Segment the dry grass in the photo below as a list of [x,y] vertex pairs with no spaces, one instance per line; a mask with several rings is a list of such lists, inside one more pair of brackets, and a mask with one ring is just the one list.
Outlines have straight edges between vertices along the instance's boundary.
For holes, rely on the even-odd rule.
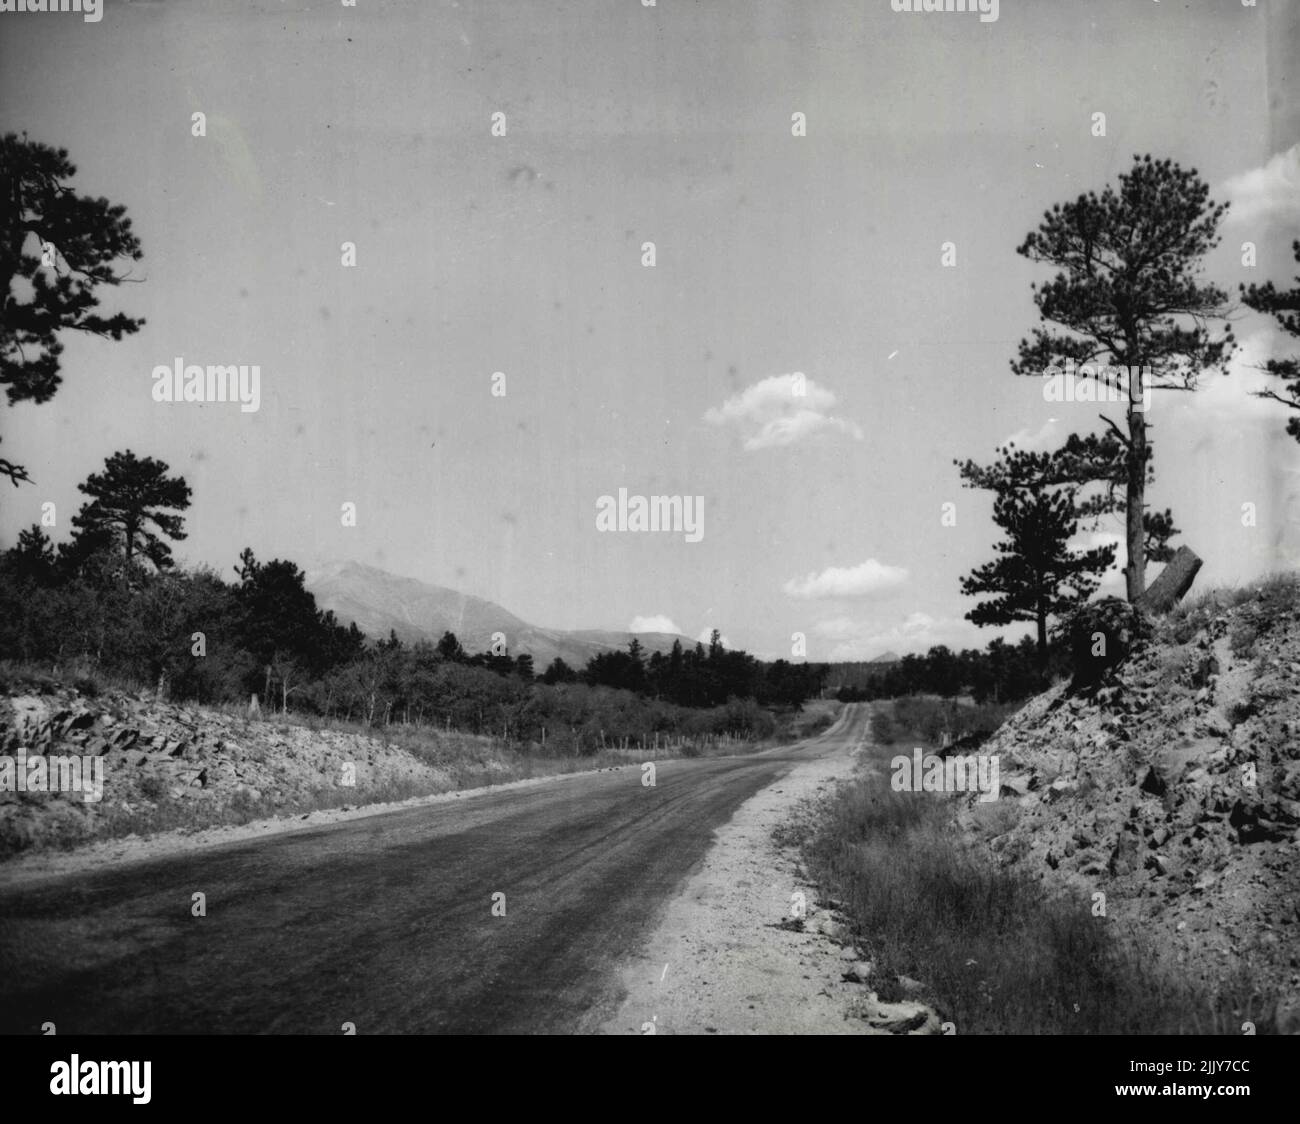
[[885,975],[905,975],[924,981],[944,1019],[955,1023],[959,1033],[1008,1034],[1130,1034],[1239,1032],[1247,1018],[1263,1033],[1270,1029],[1260,996],[1252,995],[1248,979],[1235,982],[1210,996],[1158,970],[1156,953],[1133,936],[1117,934],[1110,921],[1093,916],[1088,902],[1049,895],[1041,884],[1016,872],[994,866],[959,842],[950,804],[929,794],[895,793],[875,777],[861,777],[843,785],[822,807],[816,828],[792,829],[786,841],[803,845],[805,859],[816,880],[845,903],[857,939]]

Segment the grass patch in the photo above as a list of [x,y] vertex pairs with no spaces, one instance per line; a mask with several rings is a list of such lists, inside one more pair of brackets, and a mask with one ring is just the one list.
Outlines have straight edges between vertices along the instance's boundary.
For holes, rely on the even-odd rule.
[[960,841],[951,803],[926,793],[895,793],[880,778],[864,776],[844,784],[822,805],[819,826],[803,835],[804,860],[820,885],[843,901],[857,940],[876,962],[881,976],[906,975],[923,981],[936,1008],[964,1034],[1141,1034],[1237,1032],[1248,1018],[1262,1034],[1270,1028],[1263,1005],[1244,983],[1209,995],[1160,969],[1155,951],[1134,936],[1117,933],[1113,922],[1092,916],[1089,902],[1051,895],[1040,883],[1020,872],[1002,868]]
[[[1251,610],[1252,621],[1237,624],[1243,635],[1236,642],[1245,647],[1270,630],[1276,618],[1295,609],[1300,601],[1300,573],[1281,573],[1266,577],[1247,586],[1214,588],[1186,599],[1170,610],[1162,621],[1169,634],[1177,643],[1185,643],[1214,619],[1232,610],[1247,607]],[[1257,636],[1247,638],[1244,631],[1249,627],[1253,628]]]
[[918,695],[877,702],[874,706],[871,722],[872,740],[881,745],[905,744],[910,745],[939,746],[946,732],[953,740],[960,740],[965,751],[976,747],[991,736],[1023,703],[992,703],[975,704],[957,700]]

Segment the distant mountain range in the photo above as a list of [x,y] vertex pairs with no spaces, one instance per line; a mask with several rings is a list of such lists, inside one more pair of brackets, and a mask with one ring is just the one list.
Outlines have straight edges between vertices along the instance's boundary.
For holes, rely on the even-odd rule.
[[[472,653],[488,650],[495,632],[503,632],[510,655],[531,654],[538,674],[557,656],[574,668],[582,668],[595,653],[627,648],[633,634],[625,631],[547,629],[529,624],[493,602],[414,579],[401,577],[371,566],[350,561],[332,563],[306,571],[306,584],[322,610],[332,610],[343,624],[354,622],[369,638],[384,639],[393,631],[404,643],[426,640],[436,643],[447,630],[453,632],[466,650]],[[636,633],[647,654],[657,650],[667,653],[676,639],[685,647],[693,647],[696,642],[688,637],[661,633]]]

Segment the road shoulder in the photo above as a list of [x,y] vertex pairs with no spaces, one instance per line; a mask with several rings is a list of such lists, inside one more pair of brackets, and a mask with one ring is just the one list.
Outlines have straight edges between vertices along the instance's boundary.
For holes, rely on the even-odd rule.
[[[858,746],[847,743],[826,756],[797,766],[788,775],[749,799],[717,833],[715,844],[681,893],[668,904],[657,927],[638,954],[628,960],[619,973],[625,994],[615,1011],[593,1028],[601,1033],[752,1034],[883,1034],[849,1012],[864,989],[843,979],[850,955],[835,938],[838,926],[832,914],[817,907],[818,892],[802,873],[795,853],[777,846],[772,835],[800,799],[814,796],[853,771]],[[791,913],[801,893],[807,909],[802,933],[778,927]]]

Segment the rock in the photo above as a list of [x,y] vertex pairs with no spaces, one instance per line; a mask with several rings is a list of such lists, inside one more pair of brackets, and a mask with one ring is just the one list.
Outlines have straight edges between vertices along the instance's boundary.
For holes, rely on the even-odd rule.
[[1026,796],[1030,789],[1030,781],[1028,777],[1022,776],[1011,776],[1001,780],[1000,785],[999,796],[1015,798]]
[[1159,854],[1154,855],[1149,856],[1145,864],[1145,868],[1154,871],[1159,875],[1168,875],[1174,866],[1166,856]]
[[896,1003],[881,1002],[872,994],[865,1019],[872,1027],[896,1034],[938,1034],[941,1027],[937,1014],[926,1005],[913,1001],[903,1001]]
[[1211,710],[1202,718],[1201,727],[1207,735],[1226,738],[1232,733],[1232,726],[1224,715],[1217,710]]
[[1210,685],[1211,681],[1220,674],[1220,666],[1217,658],[1212,655],[1206,654],[1196,660],[1192,667],[1190,678],[1192,687],[1205,687]]
[[917,980],[907,976],[897,976],[897,982],[904,996],[914,998],[922,994],[927,990],[924,984]]
[[860,983],[866,983],[871,977],[874,972],[874,964],[870,961],[857,961],[847,966],[842,977],[845,981]]
[[1134,838],[1129,832],[1120,832],[1116,841],[1112,848],[1107,865],[1107,870],[1114,876],[1123,875],[1131,873],[1137,868],[1137,846]]
[[1050,804],[1077,792],[1078,783],[1059,778],[1049,784],[1044,797],[1045,801]]
[[828,912],[819,914],[808,927],[811,931],[825,936],[833,940],[839,941],[845,939],[848,934],[847,927]]
[[1154,766],[1149,766],[1140,784],[1141,791],[1156,796],[1163,796],[1167,788],[1166,782]]

